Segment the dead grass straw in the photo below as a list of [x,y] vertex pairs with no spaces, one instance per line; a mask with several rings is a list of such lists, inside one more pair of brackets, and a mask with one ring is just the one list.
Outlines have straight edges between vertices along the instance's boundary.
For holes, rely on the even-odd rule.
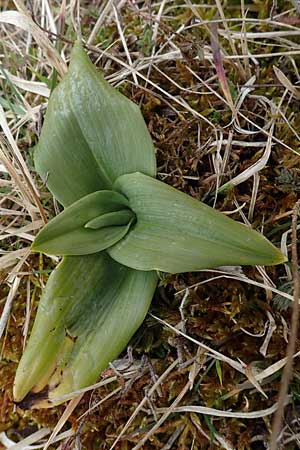
[[[294,204],[300,191],[299,164],[300,147],[299,110],[299,12],[293,2],[273,2],[272,12],[242,2],[229,7],[218,1],[197,4],[191,1],[121,2],[63,2],[59,5],[51,0],[34,2],[15,0],[14,7],[0,12],[2,69],[0,75],[2,90],[0,116],[2,129],[0,145],[0,239],[1,319],[0,402],[0,442],[5,447],[22,448],[32,444],[42,449],[52,430],[52,448],[64,448],[81,443],[82,448],[118,447],[153,449],[186,448],[206,448],[247,449],[252,445],[263,445],[270,437],[270,418],[276,411],[272,439],[292,446],[299,438],[298,425],[291,418],[299,404],[299,346],[290,347],[295,339],[295,323],[298,312],[293,312],[287,355],[283,351],[288,334],[290,305],[295,310],[298,304],[297,269]],[[11,393],[15,368],[31,326],[40,293],[54,265],[51,259],[29,254],[30,244],[45,220],[57,213],[57,205],[35,174],[28,150],[37,140],[50,91],[55,83],[54,70],[58,79],[65,73],[71,47],[80,33],[92,60],[104,71],[105,77],[141,106],[157,150],[160,178],[263,232],[288,255],[293,252],[293,264],[275,268],[222,268],[212,271],[163,277],[150,315],[133,342],[134,349],[131,369],[107,369],[99,383],[65,397],[75,405],[77,395],[83,396],[72,413],[55,407],[46,413],[14,410]],[[278,372],[284,367],[278,404]],[[66,420],[72,424],[62,434],[57,430]],[[144,354],[148,354],[152,369],[143,363]],[[293,403],[287,395],[288,378],[291,392]],[[291,214],[293,219],[291,244]]]

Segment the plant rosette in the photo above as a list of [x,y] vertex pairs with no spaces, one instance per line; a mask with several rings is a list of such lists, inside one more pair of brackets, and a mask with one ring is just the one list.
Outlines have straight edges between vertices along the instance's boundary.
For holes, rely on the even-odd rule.
[[53,195],[64,207],[63,211],[49,222],[39,233],[33,243],[32,250],[47,254],[62,255],[63,259],[51,275],[41,298],[31,335],[17,370],[14,386],[14,398],[22,407],[33,408],[50,407],[62,402],[61,397],[95,383],[101,373],[122,351],[145,318],[158,282],[158,271],[173,273],[193,271],[227,265],[269,265],[278,264],[287,260],[283,254],[259,233],[229,218],[210,207],[156,179],[156,162],[153,144],[139,108],[110,85],[93,65],[80,44],[76,44],[72,52],[69,71],[51,95],[40,138],[34,152],[35,168]]

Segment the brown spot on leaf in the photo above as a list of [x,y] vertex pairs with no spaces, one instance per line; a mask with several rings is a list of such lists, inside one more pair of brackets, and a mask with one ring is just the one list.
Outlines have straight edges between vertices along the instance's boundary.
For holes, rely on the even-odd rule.
[[32,392],[31,390],[21,402],[16,403],[16,405],[22,409],[32,409],[36,403],[42,400],[47,400],[48,396],[49,389],[47,385],[42,391],[38,392]]

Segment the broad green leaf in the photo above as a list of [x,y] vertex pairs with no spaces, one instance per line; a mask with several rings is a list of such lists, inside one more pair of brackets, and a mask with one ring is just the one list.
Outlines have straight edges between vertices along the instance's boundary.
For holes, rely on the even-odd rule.
[[28,343],[17,370],[14,388],[14,397],[16,402],[21,402],[22,407],[49,407],[61,402],[50,402],[57,397],[67,394],[96,382],[102,370],[106,368],[109,362],[114,360],[123,349],[142,322],[147,312],[157,283],[157,276],[155,272],[136,271],[118,264],[104,252],[96,254],[77,257],[65,257],[58,267],[51,275],[41,299],[32,332]]
[[53,219],[39,232],[32,245],[33,250],[50,254],[63,255],[78,255],[95,253],[105,249],[120,240],[127,232],[134,218],[134,214],[128,208],[128,200],[122,195],[113,191],[97,191],[82,198],[74,203]]
[[260,234],[239,223],[232,220],[216,210],[161,182],[145,175],[138,173],[120,176],[113,187],[128,198],[130,207],[136,214],[137,222],[123,239],[107,250],[111,257],[120,263],[139,270],[158,270],[171,273],[184,272],[210,268],[225,265],[271,265],[280,263],[286,260],[285,256],[265,238]]
[[119,175],[138,171],[154,177],[156,173],[156,162],[152,141],[138,106],[132,102],[110,85],[96,69],[80,45],[76,44],[72,52],[70,65],[68,73],[54,91],[50,98],[39,142],[34,153],[35,167],[54,195],[65,207],[84,196],[92,192],[111,188],[114,181]]

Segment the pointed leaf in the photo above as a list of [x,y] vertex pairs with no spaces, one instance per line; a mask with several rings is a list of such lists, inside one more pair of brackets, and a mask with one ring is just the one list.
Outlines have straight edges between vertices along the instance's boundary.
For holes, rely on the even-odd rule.
[[138,106],[114,89],[95,68],[80,45],[76,43],[71,56],[71,61],[68,73],[53,93],[50,98],[39,142],[35,150],[35,166],[42,179],[47,181],[47,185],[56,198],[65,206],[69,205],[89,193],[105,189],[110,189],[116,178],[123,174],[138,171],[143,172],[151,176],[155,176],[156,168],[154,149],[150,136]]
[[85,224],[85,228],[97,229],[109,226],[124,225],[128,224],[130,222],[135,218],[135,214],[129,209],[125,209],[118,211],[114,212],[105,214],[97,217],[91,220]]
[[[74,203],[53,219],[39,232],[32,245],[33,250],[50,254],[63,255],[76,255],[96,253],[114,244],[126,234],[135,215],[127,208],[128,202],[126,198],[117,192],[111,191],[98,191],[84,197]],[[114,216],[117,213],[123,213],[120,215]],[[87,226],[92,223],[93,226]]]
[[14,397],[16,402],[22,401],[22,407],[52,407],[51,399],[74,391],[87,386],[95,382],[104,368],[119,355],[142,322],[148,310],[157,282],[157,275],[153,272],[136,271],[120,265],[110,258],[106,253],[102,252],[94,255],[75,257],[65,257],[59,266],[51,275],[39,305],[38,311],[30,338],[17,370],[14,388]]
[[172,273],[191,271],[225,265],[268,265],[277,264],[286,260],[285,256],[266,239],[262,235],[231,219],[210,207],[171,187],[159,181],[142,174],[138,173],[120,176],[113,187],[128,198],[130,207],[135,213],[137,217],[137,222],[123,239],[107,250],[111,257],[120,263],[139,270],[159,270]]

